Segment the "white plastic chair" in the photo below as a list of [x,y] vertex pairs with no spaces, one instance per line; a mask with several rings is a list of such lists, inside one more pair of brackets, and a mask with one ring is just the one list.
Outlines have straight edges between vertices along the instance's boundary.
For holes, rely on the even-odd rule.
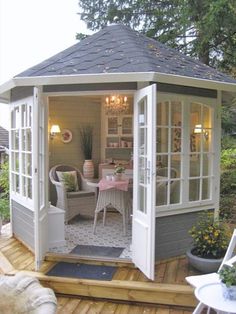
[[[217,273],[211,273],[202,275],[190,276],[189,276],[185,278],[188,283],[196,289],[197,288],[210,283],[219,283],[220,281],[219,274],[218,274],[221,269],[225,264],[231,266],[236,262],[236,251],[235,253],[236,247],[236,229],[234,229],[234,230],[225,255],[223,260],[219,268]],[[198,314],[202,313],[202,310],[207,306],[200,302],[197,306],[193,313],[194,314]],[[207,313],[211,310],[208,307],[208,311]]]

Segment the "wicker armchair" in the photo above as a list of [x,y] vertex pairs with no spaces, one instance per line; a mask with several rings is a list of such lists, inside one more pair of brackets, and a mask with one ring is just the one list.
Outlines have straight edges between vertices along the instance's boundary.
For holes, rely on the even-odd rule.
[[[56,206],[60,208],[65,210],[65,220],[66,224],[70,220],[75,216],[79,214],[93,217],[96,205],[96,194],[94,188],[88,186],[86,180],[78,169],[72,166],[66,165],[57,165],[52,167],[49,173],[49,176],[52,183],[55,186],[57,194],[57,202]],[[74,192],[67,192],[66,189],[65,184],[58,179],[57,171],[64,172],[72,171],[76,171],[79,188],[79,190]]]

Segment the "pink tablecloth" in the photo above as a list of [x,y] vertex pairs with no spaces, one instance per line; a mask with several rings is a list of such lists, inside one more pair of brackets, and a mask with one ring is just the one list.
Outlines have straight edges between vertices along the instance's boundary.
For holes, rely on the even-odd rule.
[[127,178],[120,181],[109,181],[104,178],[102,178],[99,182],[99,190],[102,191],[114,188],[118,190],[124,191],[128,191],[129,179]]

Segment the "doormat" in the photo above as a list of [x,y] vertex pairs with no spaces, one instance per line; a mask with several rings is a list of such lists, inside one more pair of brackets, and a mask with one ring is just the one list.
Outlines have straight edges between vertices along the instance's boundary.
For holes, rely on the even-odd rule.
[[65,277],[74,278],[86,279],[103,280],[108,281],[112,280],[112,278],[117,269],[117,267],[112,266],[92,265],[84,264],[80,263],[80,264],[76,263],[58,262],[48,273],[47,271],[46,275],[51,276]]
[[124,247],[112,247],[102,246],[84,245],[78,245],[69,253],[74,254],[76,254],[86,256],[90,256],[109,257],[119,257],[123,251],[124,249]]

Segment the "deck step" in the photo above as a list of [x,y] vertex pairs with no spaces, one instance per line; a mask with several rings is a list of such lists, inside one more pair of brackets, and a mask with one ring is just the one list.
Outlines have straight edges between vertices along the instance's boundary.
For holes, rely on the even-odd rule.
[[131,260],[118,258],[101,257],[81,256],[77,255],[79,254],[74,254],[54,253],[47,253],[45,257],[46,262],[47,261],[54,262],[65,262],[78,263],[78,262],[90,264],[99,265],[113,266],[122,267],[135,268],[135,266],[132,262]]
[[[97,280],[79,279],[60,277],[48,276],[38,272],[24,271],[24,273],[39,279],[43,286],[52,288],[56,294],[61,294],[71,296],[80,296],[111,300],[157,304],[171,305],[191,307],[194,307],[197,303],[194,297],[192,288],[186,285],[170,284],[160,284],[149,282],[128,281],[122,280],[103,281]],[[14,274],[17,270],[10,273]]]

